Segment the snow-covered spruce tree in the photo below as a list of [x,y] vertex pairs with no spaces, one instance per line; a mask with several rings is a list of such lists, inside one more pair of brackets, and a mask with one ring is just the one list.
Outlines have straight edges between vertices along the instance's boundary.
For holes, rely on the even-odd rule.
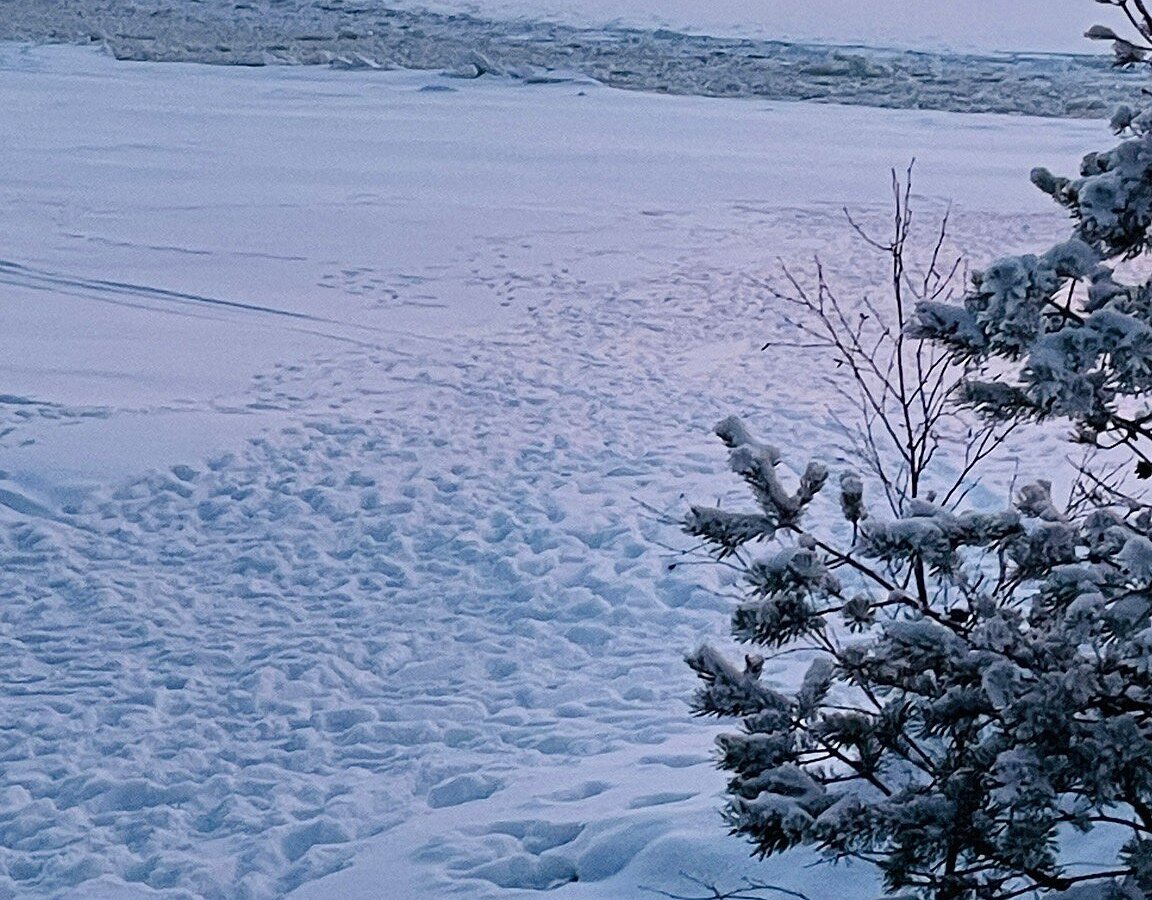
[[[1152,221],[1152,108],[1123,107],[1116,111],[1111,124],[1122,142],[1110,149],[1085,155],[1078,178],[1057,177],[1043,167],[1032,170],[1032,181],[1071,213],[1075,226],[1069,240],[1043,252],[1000,259],[973,277],[972,287],[960,304],[932,299],[918,306],[912,330],[916,336],[942,342],[970,371],[964,387],[967,400],[984,413],[1007,420],[1066,418],[1074,424],[1076,439],[1092,446],[1114,449],[1121,446],[1136,458],[1141,478],[1152,474],[1152,284],[1139,275],[1139,260],[1148,254]],[[1123,11],[1139,33],[1128,41],[1102,25],[1091,28],[1088,37],[1113,40],[1118,67],[1152,63],[1152,12],[1144,0],[1096,0]],[[1126,268],[1135,279],[1117,275]]]
[[[904,320],[910,280],[903,261],[910,222],[906,193],[898,193],[895,240],[879,245],[892,259],[893,322],[884,326],[880,309],[851,316],[820,275],[812,292],[792,279],[790,295],[808,340],[828,348],[856,390],[863,471],[839,473],[830,492],[826,466],[813,461],[789,488],[781,451],[755,438],[741,421],[728,418],[716,428],[755,504],[747,511],[692,507],[684,528],[741,573],[745,593],[731,620],[734,638],[775,655],[807,651],[814,656],[800,685],[790,692],[765,683],[763,655],[750,652],[739,666],[707,646],[687,660],[704,682],[694,701],[697,714],[741,720],[741,729],[718,739],[721,767],[730,773],[726,821],[763,855],[811,845],[832,859],[857,859],[878,865],[890,895],[945,900],[1006,900],[1013,897],[1144,898],[1152,888],[1152,553],[1149,514],[1089,481],[1071,509],[1058,508],[1045,481],[1021,488],[1010,511],[961,510],[972,469],[1001,438],[994,423],[974,427],[969,443],[978,449],[964,463],[935,457],[951,427],[949,395],[965,370],[954,366],[998,354],[1016,360],[1074,321],[1056,292],[1098,262],[1103,246],[1082,237],[1048,255],[1004,265],[1002,278],[981,274],[960,307],[950,302],[936,253],[918,291],[916,323]],[[1115,865],[1066,869],[1060,857],[1060,835],[1106,824],[1122,831],[1126,842]],[[1048,387],[1027,368],[1012,396],[1060,396],[1063,411],[1111,409],[1116,390],[1101,404],[1074,405],[1084,389]],[[1104,310],[1136,320],[1140,289],[1073,314],[1083,321]],[[954,478],[933,484],[944,461]],[[1135,363],[1123,363],[1126,378],[1135,378]],[[924,345],[926,335],[949,343]]]

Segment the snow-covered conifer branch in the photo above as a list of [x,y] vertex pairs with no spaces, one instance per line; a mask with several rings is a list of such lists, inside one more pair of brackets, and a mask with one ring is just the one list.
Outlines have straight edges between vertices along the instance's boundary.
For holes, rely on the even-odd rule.
[[[767,685],[761,656],[749,653],[740,667],[709,647],[688,658],[705,683],[694,703],[697,714],[741,719],[741,730],[719,737],[720,765],[730,773],[726,821],[763,856],[809,845],[831,859],[854,858],[878,866],[890,893],[925,900],[1006,900],[1013,897],[1148,896],[1152,840],[1152,510],[1125,491],[1122,478],[1081,465],[1073,503],[1058,505],[1048,481],[1022,485],[1011,509],[990,512],[962,508],[978,465],[1003,443],[1006,426],[964,419],[953,398],[1006,420],[1072,414],[1081,427],[1135,442],[1152,424],[1152,414],[1114,402],[1146,384],[1145,357],[1152,358],[1150,290],[1122,285],[1104,265],[1103,239],[1085,232],[1043,254],[1006,259],[973,276],[973,286],[957,305],[943,286],[959,267],[940,268],[940,240],[934,243],[927,277],[913,280],[908,275],[909,191],[897,182],[893,241],[867,241],[891,260],[892,328],[878,302],[868,301],[865,316],[849,316],[818,262],[812,290],[787,271],[784,299],[807,345],[825,349],[839,360],[859,412],[853,435],[866,467],[839,474],[835,497],[821,497],[828,470],[811,463],[793,486],[785,486],[786,452],[755,439],[743,421],[727,418],[716,429],[757,506],[752,512],[693,507],[683,524],[719,557],[732,556],[744,577],[744,595],[731,616],[735,639],[782,653],[806,651],[815,657],[801,685],[789,694]],[[1122,826],[1134,835],[1116,864],[1071,874],[1060,860],[1059,834],[1067,827]],[[955,427],[967,441],[950,479],[939,481],[933,466]],[[993,358],[1015,365],[1016,377],[985,378]],[[810,509],[822,503],[843,525],[825,529]],[[1036,180],[1071,198],[1074,186],[1042,174]],[[886,516],[869,507],[869,490],[888,502]],[[751,554],[759,542],[776,544],[771,553]],[[905,320],[906,296],[920,304]]]

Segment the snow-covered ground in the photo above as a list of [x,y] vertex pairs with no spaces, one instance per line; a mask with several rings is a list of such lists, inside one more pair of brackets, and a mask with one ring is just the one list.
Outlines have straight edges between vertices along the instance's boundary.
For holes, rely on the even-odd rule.
[[745,872],[820,897],[871,898],[872,876],[858,869],[806,870],[795,859],[755,865],[715,817],[722,777],[709,766],[710,730],[686,716],[692,680],[679,657],[702,637],[723,635],[730,600],[712,591],[713,576],[662,548],[684,542],[658,515],[731,488],[709,427],[736,411],[784,444],[834,459],[829,397],[809,355],[759,352],[781,322],[751,277],[819,254],[857,290],[879,272],[838,212],[846,203],[866,221],[885,221],[888,168],[915,156],[925,212],[955,197],[955,239],[978,261],[1060,235],[1064,220],[1026,181],[1032,164],[1066,171],[1107,133],[1096,123],[621,93],[583,80],[537,86],[506,79],[449,80],[430,72],[346,72],[117,62],[87,50],[7,46],[0,50],[0,159],[0,647],[0,896],[96,897],[525,898],[552,886],[554,897],[627,900],[652,887],[689,892],[681,871],[733,883]]

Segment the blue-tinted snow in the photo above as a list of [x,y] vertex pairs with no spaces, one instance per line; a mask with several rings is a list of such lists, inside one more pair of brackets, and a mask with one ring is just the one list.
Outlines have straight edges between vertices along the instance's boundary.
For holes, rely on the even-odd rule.
[[741,413],[768,439],[837,461],[830,394],[813,357],[758,349],[781,325],[755,278],[818,252],[858,290],[883,271],[854,240],[838,209],[848,203],[869,224],[887,220],[885,169],[918,155],[924,213],[956,196],[956,240],[977,259],[1053,240],[1064,222],[1026,180],[1037,161],[1063,171],[1105,134],[1101,124],[654,96],[577,83],[530,86],[503,78],[453,82],[454,92],[426,92],[436,74],[122,64],[89,52],[8,47],[0,52],[0,93],[7,108],[0,201],[0,647],[0,895],[104,897],[358,897],[523,898],[544,887],[575,900],[641,897],[644,885],[684,891],[680,868],[731,883],[747,870],[819,895],[872,896],[866,873],[752,866],[715,818],[722,778],[708,764],[711,730],[687,718],[691,680],[679,657],[703,636],[723,633],[729,601],[709,571],[678,563],[662,545],[684,546],[674,526],[654,515],[733,488],[709,427],[726,413]]

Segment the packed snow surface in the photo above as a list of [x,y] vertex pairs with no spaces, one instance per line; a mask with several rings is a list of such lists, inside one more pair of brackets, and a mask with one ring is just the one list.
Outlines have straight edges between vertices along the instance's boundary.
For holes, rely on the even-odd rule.
[[[579,81],[532,85],[505,77],[451,80],[431,72],[354,72],[119,62],[86,50],[5,46],[0,51],[4,174],[0,189],[0,722],[0,896],[17,897],[527,898],[551,887],[558,898],[638,898],[647,886],[688,892],[682,872],[733,884],[745,873],[820,897],[871,898],[875,885],[862,869],[805,869],[794,859],[754,865],[716,819],[722,780],[709,763],[711,729],[687,718],[692,679],[679,658],[703,637],[723,635],[730,603],[709,569],[680,564],[684,540],[666,518],[732,489],[710,426],[737,412],[775,442],[840,464],[818,357],[758,348],[783,327],[757,279],[820,254],[851,296],[883,273],[842,220],[841,205],[878,228],[887,220],[887,170],[917,156],[920,202],[927,218],[955,196],[955,240],[977,260],[1049,242],[1065,223],[1026,180],[1035,163],[1065,172],[1107,133],[1098,123],[644,95]],[[1034,448],[1026,466],[1062,453],[1056,444]],[[793,677],[782,662],[765,677]]]

